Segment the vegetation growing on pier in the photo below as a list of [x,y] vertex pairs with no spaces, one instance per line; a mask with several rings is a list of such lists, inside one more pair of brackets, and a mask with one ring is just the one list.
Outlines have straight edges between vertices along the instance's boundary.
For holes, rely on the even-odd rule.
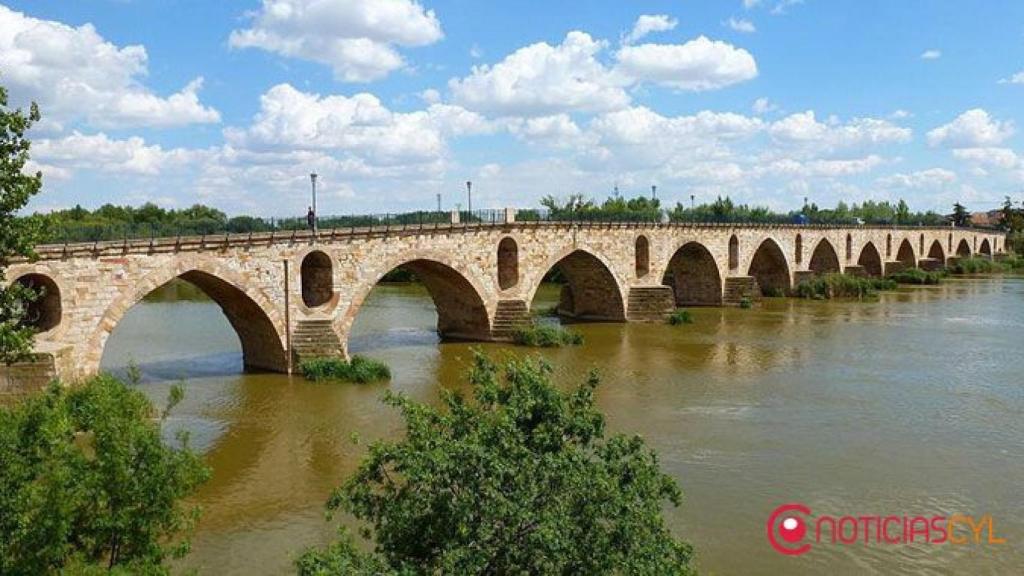
[[349,361],[339,358],[314,358],[301,361],[299,365],[299,370],[307,380],[316,381],[342,381],[360,383],[369,383],[390,380],[391,376],[390,368],[381,361],[356,355]]
[[584,340],[582,335],[575,331],[553,324],[534,324],[515,329],[512,334],[513,342],[521,346],[536,347],[557,347],[582,345]]
[[511,360],[501,366],[477,353],[471,373],[472,397],[452,392],[442,393],[443,408],[422,404],[401,395],[388,394],[385,401],[400,411],[406,425],[404,439],[375,441],[357,470],[329,497],[328,510],[350,514],[366,525],[363,534],[374,542],[368,553],[345,532],[327,548],[307,550],[296,563],[299,575],[346,574],[693,574],[691,546],[671,535],[661,514],[665,504],[680,505],[681,489],[661,470],[658,458],[640,436],[607,435],[604,416],[594,405],[598,378],[592,374],[580,387],[564,392],[551,382],[552,367],[540,360]]
[[945,271],[926,271],[916,267],[899,271],[889,275],[889,278],[899,284],[918,285],[938,285],[947,274]]
[[668,324],[675,326],[687,324],[692,324],[694,321],[692,315],[689,310],[678,308],[670,314],[667,320]]
[[794,295],[801,298],[812,299],[857,298],[861,299],[875,297],[880,290],[894,290],[898,284],[893,280],[885,278],[874,278],[836,273],[830,273],[803,281],[794,289]]

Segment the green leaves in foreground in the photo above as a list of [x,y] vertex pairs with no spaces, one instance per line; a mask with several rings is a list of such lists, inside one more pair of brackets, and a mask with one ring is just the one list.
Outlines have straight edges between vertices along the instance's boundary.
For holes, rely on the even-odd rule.
[[187,553],[188,543],[182,537],[197,520],[198,509],[181,504],[210,474],[197,455],[190,450],[184,437],[180,449],[162,443],[159,414],[143,394],[104,374],[70,390],[56,384],[44,393],[28,398],[18,405],[0,411],[0,574],[95,573],[117,568],[129,573],[164,574],[163,559]]
[[501,368],[477,353],[471,373],[473,399],[448,391],[441,409],[389,394],[385,401],[400,410],[407,430],[403,440],[375,442],[356,472],[329,498],[330,511],[343,511],[368,524],[364,535],[374,540],[375,550],[364,553],[345,532],[329,548],[309,550],[296,562],[299,574],[692,574],[690,545],[674,538],[665,525],[661,514],[664,503],[681,504],[681,493],[674,481],[660,470],[657,457],[638,436],[605,435],[605,418],[594,406],[595,376],[571,392],[562,392],[551,383],[552,367],[540,360],[510,361]]

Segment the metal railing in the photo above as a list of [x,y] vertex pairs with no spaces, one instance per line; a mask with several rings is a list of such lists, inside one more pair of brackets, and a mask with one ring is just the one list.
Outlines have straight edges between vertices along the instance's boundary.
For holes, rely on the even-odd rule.
[[[856,219],[834,219],[804,222],[796,221],[792,215],[760,214],[753,218],[729,215],[700,214],[700,217],[663,211],[609,213],[601,210],[583,210],[579,211],[538,209],[486,209],[471,211],[420,211],[397,213],[322,216],[317,219],[318,235],[363,232],[388,232],[392,230],[412,230],[507,225],[509,215],[518,223],[649,224],[711,226],[718,225],[746,225],[755,226],[780,225],[822,227],[839,226],[897,227],[893,222],[862,222]],[[271,218],[240,216],[223,220],[209,219],[187,220],[170,223],[147,223],[117,224],[65,223],[58,228],[44,229],[39,245],[55,245],[182,238],[187,237],[212,237],[264,235],[309,234],[309,228],[305,217]],[[937,228],[935,224],[903,224],[899,227]],[[1000,229],[971,227],[975,229],[996,231]]]

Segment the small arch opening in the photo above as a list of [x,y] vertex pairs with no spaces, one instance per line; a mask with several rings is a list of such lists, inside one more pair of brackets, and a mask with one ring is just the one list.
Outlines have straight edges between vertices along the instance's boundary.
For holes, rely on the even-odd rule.
[[872,243],[868,242],[863,248],[857,262],[857,264],[863,268],[865,274],[869,276],[880,277],[883,273],[881,256],[878,251]]
[[795,242],[795,260],[796,264],[802,264],[802,251],[803,253],[802,234],[797,234]]
[[948,253],[953,251],[953,234],[949,232],[948,236],[947,249]]
[[649,242],[646,236],[641,235],[636,239],[635,246],[635,269],[637,278],[643,278],[650,272],[650,265]]
[[315,308],[327,304],[333,296],[333,274],[331,258],[322,251],[313,251],[306,255],[301,264],[301,287],[303,303],[310,308]]
[[790,281],[790,271],[783,252],[776,242],[771,239],[766,239],[759,246],[752,259],[747,275],[754,277],[763,296],[785,296],[791,288]]
[[886,252],[885,254],[887,259],[891,258],[892,254],[892,235],[887,233],[886,242]]
[[34,291],[37,295],[36,299],[28,304],[26,312],[22,321],[23,325],[29,326],[40,332],[46,332],[58,326],[61,322],[62,312],[61,296],[59,288],[53,279],[43,274],[31,273],[19,277],[15,282]]
[[505,237],[499,242],[497,255],[498,259],[498,276],[499,286],[502,291],[513,287],[519,282],[518,255],[518,247],[516,241],[510,237]]
[[836,272],[840,272],[840,263],[837,255],[831,243],[826,239],[822,239],[818,244],[813,253],[809,265],[809,269],[819,275]]
[[734,235],[729,239],[728,254],[728,264],[730,270],[736,270],[739,266],[739,245],[738,238]]
[[677,250],[670,260],[661,283],[672,288],[676,306],[717,306],[722,304],[722,285],[718,267],[711,253],[699,242],[689,242]]
[[921,233],[919,239],[919,248],[918,252],[922,254],[924,253],[925,249],[925,237],[923,233]]
[[853,252],[852,239],[852,235],[847,233],[846,240],[845,255],[845,259],[848,263],[852,258]]

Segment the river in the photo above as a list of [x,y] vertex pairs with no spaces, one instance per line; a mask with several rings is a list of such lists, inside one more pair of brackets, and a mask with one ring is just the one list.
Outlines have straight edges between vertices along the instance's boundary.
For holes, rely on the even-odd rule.
[[[705,574],[889,574],[1016,573],[1024,562],[1024,278],[963,279],[885,294],[876,302],[821,302],[773,299],[756,309],[693,309],[693,325],[587,324],[576,327],[586,338],[585,346],[540,352],[556,364],[559,382],[575,384],[593,367],[603,376],[597,397],[612,430],[642,434],[686,494],[682,507],[665,509],[671,529],[696,546],[698,566]],[[186,565],[211,574],[277,574],[290,572],[292,559],[306,547],[330,540],[336,526],[324,519],[324,504],[331,490],[354,468],[368,441],[401,433],[400,420],[379,399],[386,388],[433,402],[440,387],[463,387],[473,344],[438,343],[432,302],[417,285],[378,285],[357,319],[349,350],[386,361],[395,375],[390,384],[315,384],[277,374],[242,374],[239,341],[217,306],[185,286],[167,286],[131,310],[109,340],[103,368],[117,372],[133,360],[142,370],[144,391],[161,404],[171,383],[185,380],[187,395],[170,420],[166,434],[185,427],[214,471],[197,497],[204,511]],[[775,507],[786,502],[803,502],[819,515],[992,515],[996,534],[1007,544],[955,545],[817,544],[804,556],[782,556],[767,544],[765,522]],[[479,347],[496,355],[537,352],[490,343]],[[558,293],[549,287],[537,299],[553,303]]]

